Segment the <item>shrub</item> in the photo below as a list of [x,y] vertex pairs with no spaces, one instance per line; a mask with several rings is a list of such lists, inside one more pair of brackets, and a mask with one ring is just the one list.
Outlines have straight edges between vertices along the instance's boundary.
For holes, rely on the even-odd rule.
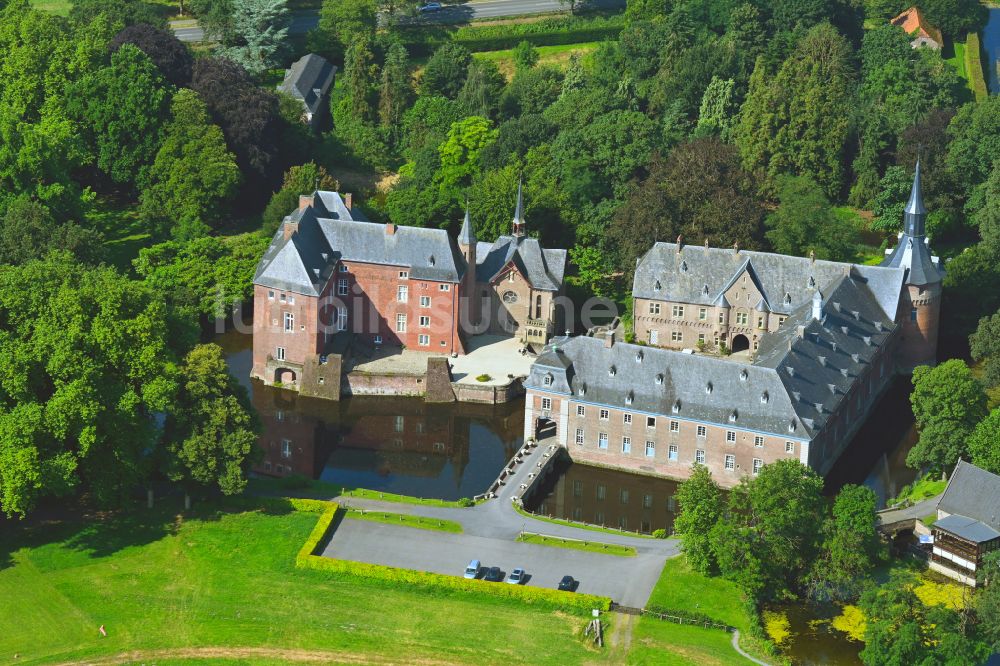
[[667,539],[667,533],[665,529],[661,528],[653,531],[652,536],[657,539]]
[[475,505],[475,503],[472,499],[465,497],[458,499],[458,503],[460,507],[471,507]]
[[488,374],[482,374],[478,376],[477,375],[476,380],[480,382],[487,382],[491,381],[492,377]]
[[988,90],[984,75],[984,70],[982,60],[982,52],[979,34],[974,32],[968,34],[965,53],[965,63],[970,87],[973,91],[976,101],[980,102],[984,100],[988,97]]

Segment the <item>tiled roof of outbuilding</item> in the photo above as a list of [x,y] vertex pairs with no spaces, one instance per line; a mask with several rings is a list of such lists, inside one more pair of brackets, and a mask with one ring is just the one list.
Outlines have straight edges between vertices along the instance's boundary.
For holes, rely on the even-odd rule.
[[950,514],[956,514],[982,522],[994,530],[1000,530],[1000,476],[959,459],[937,508]]

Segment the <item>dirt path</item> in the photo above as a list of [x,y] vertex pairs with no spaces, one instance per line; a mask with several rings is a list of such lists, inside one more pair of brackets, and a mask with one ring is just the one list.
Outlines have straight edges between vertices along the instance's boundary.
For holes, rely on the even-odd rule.
[[384,666],[403,664],[418,666],[457,666],[457,662],[408,658],[402,661],[365,654],[355,654],[337,651],[328,651],[255,647],[204,647],[155,650],[133,651],[100,658],[68,662],[62,662],[66,666],[72,665],[83,666],[109,666],[122,664],[145,663],[166,659],[204,660],[208,662],[223,659],[265,659],[290,663],[326,664],[341,666],[360,664]]

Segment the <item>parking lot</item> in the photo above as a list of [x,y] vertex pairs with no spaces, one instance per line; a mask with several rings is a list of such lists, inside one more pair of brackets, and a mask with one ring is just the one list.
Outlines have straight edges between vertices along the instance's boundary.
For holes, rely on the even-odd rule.
[[512,540],[441,532],[346,519],[341,522],[322,555],[329,557],[425,571],[461,577],[467,564],[474,559],[479,559],[483,567],[498,566],[507,575],[514,567],[522,567],[530,577],[525,584],[555,589],[563,575],[570,575],[580,582],[577,592],[606,596],[623,605],[641,607],[645,605],[665,562],[663,551],[641,552],[635,557],[626,557],[521,543]]

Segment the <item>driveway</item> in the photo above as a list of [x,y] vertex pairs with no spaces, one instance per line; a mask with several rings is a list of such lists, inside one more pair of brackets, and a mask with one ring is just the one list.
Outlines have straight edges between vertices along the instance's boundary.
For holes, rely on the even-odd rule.
[[513,568],[522,567],[531,576],[526,585],[555,589],[563,575],[571,575],[580,582],[577,592],[606,596],[623,605],[644,607],[666,561],[662,555],[648,552],[634,557],[609,555],[522,543],[509,540],[404,527],[348,518],[342,521],[322,554],[327,557],[458,576],[462,576],[467,563],[478,558],[484,566],[499,566],[506,576]]

